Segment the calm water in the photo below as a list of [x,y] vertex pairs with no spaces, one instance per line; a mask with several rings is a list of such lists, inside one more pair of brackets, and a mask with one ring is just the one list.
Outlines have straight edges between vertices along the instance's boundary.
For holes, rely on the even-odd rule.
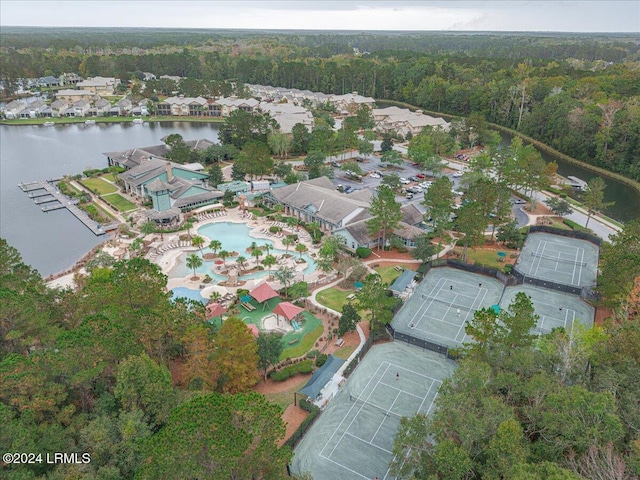
[[[221,250],[226,250],[230,252],[236,252],[253,264],[255,259],[246,251],[254,241],[259,247],[268,244],[273,248],[273,241],[264,239],[257,239],[249,236],[250,229],[246,224],[227,222],[218,222],[204,225],[198,228],[198,234],[210,239],[218,239],[222,245]],[[185,277],[191,274],[192,270],[187,267],[186,260],[191,253],[187,252],[180,255],[177,264],[170,272],[169,277]],[[217,282],[227,280],[227,276],[215,273],[213,269],[215,260],[203,260],[203,264],[195,269],[197,273],[210,275]],[[303,273],[308,274],[316,270],[315,262],[306,253],[301,256],[307,263]],[[244,275],[240,275],[238,279],[245,280],[259,278],[269,274],[268,269]],[[272,248],[269,254],[274,255],[286,254],[285,250]],[[300,259],[300,255],[291,247],[288,253]],[[237,255],[226,259],[230,264],[236,261]],[[202,249],[202,253],[212,253],[212,250],[207,247]],[[274,266],[273,271],[278,267]]]
[[[626,222],[640,217],[640,194],[632,188],[613,179],[603,177],[606,184],[604,195],[605,202],[615,202],[613,206],[607,208],[602,212],[610,217],[621,222]],[[545,152],[541,151],[542,158],[548,163],[552,161],[558,163],[558,174],[565,177],[570,176],[575,176],[585,181],[588,181],[600,175],[584,168],[572,164]],[[502,134],[503,141],[502,144],[506,145],[510,144],[512,137],[506,134]],[[576,192],[573,197],[580,200],[580,194]]]
[[52,127],[34,126],[0,126],[0,235],[21,252],[24,262],[35,268],[44,276],[67,269],[94,246],[106,240],[106,236],[96,237],[68,211],[62,210],[45,213],[17,187],[18,183],[50,178],[66,174],[77,174],[88,168],[105,168],[107,164],[103,152],[160,144],[163,136],[173,133],[179,133],[187,140],[204,137],[217,142],[219,128],[217,124],[169,122],[142,125],[120,124],[98,124],[91,126],[76,124]]

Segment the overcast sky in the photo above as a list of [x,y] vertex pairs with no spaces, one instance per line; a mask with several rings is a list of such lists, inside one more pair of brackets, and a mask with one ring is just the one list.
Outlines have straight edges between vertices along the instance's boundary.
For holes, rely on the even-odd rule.
[[0,25],[41,26],[67,27],[71,26],[94,27],[229,28],[256,29],[387,30],[421,30],[522,31],[607,32],[640,32],[640,0],[607,0],[552,1],[540,0],[518,1],[428,1],[389,0],[385,1],[315,1],[311,0],[283,1],[215,1],[99,0],[63,1],[45,0],[0,0]]

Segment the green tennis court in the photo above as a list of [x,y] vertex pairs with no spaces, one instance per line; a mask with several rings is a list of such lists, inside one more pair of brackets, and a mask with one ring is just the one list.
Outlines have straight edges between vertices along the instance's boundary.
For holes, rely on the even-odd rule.
[[438,391],[443,379],[451,375],[455,369],[455,363],[437,354],[400,342],[394,342],[373,347],[364,358],[353,374],[332,400],[321,416],[310,429],[296,449],[292,465],[293,472],[299,474],[310,472],[315,480],[355,480],[390,479],[389,466],[392,456],[393,441],[402,416],[411,416],[418,412],[428,414],[433,410]]

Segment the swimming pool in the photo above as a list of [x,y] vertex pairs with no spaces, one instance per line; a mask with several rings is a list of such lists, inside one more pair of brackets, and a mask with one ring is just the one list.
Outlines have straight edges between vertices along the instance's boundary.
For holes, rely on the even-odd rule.
[[[249,236],[250,227],[243,223],[220,222],[207,224],[197,229],[198,235],[218,240],[222,243],[222,249],[231,252],[235,252],[244,257],[253,264],[254,258],[245,250],[254,242],[260,246],[267,244],[273,247],[273,241],[265,239],[257,239]],[[182,278],[194,273],[186,265],[186,259],[192,252],[181,254],[178,258],[176,266],[170,271],[169,276],[173,278]],[[217,282],[226,280],[227,276],[214,273],[212,270],[215,260],[203,260],[202,266],[196,269],[196,273],[208,275]],[[307,262],[303,274],[308,275],[316,270],[315,262],[308,254],[303,254],[302,258]],[[255,279],[269,274],[268,270],[263,270],[239,276],[239,280]],[[285,250],[271,248],[270,255],[280,255],[286,253]],[[227,265],[235,262],[237,256],[226,258]],[[299,259],[299,254],[290,247],[289,253]],[[202,249],[202,254],[213,252],[208,247]],[[275,270],[275,266],[271,268]]]
[[198,301],[204,304],[208,303],[208,299],[204,298],[201,294],[199,290],[190,289],[185,287],[176,287],[171,290],[172,294],[172,300],[183,297],[191,300]]

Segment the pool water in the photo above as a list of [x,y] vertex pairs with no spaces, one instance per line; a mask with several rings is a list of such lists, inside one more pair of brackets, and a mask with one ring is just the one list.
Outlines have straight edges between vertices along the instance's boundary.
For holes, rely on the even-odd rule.
[[[197,231],[199,235],[220,241],[222,245],[221,249],[231,252],[235,252],[245,257],[252,265],[255,259],[246,250],[254,241],[259,246],[267,244],[273,246],[273,241],[264,239],[257,239],[249,236],[250,229],[246,224],[240,223],[220,222],[222,223],[212,223],[201,226]],[[194,273],[186,265],[186,259],[192,252],[181,254],[178,258],[176,266],[170,272],[169,277],[185,277]],[[220,259],[214,260],[203,260],[202,266],[196,269],[196,273],[207,274],[217,282],[226,280],[227,276],[214,273],[212,269],[215,261]],[[310,274],[316,270],[315,262],[308,254],[303,254],[302,258],[307,262],[304,274]],[[245,280],[257,278],[268,275],[269,271],[265,270],[239,276],[239,280]],[[280,255],[286,253],[285,250],[271,248],[270,255]],[[196,252],[199,256],[213,252],[208,247],[202,249],[202,253]],[[291,247],[288,253],[299,259],[300,255]],[[237,257],[229,257],[224,261],[228,264],[234,263]],[[278,268],[273,265],[272,270]],[[264,259],[265,254],[260,259]]]
[[198,301],[204,304],[208,303],[208,299],[204,298],[201,294],[199,290],[190,289],[185,287],[176,287],[171,290],[172,294],[172,300],[183,297],[191,300]]

